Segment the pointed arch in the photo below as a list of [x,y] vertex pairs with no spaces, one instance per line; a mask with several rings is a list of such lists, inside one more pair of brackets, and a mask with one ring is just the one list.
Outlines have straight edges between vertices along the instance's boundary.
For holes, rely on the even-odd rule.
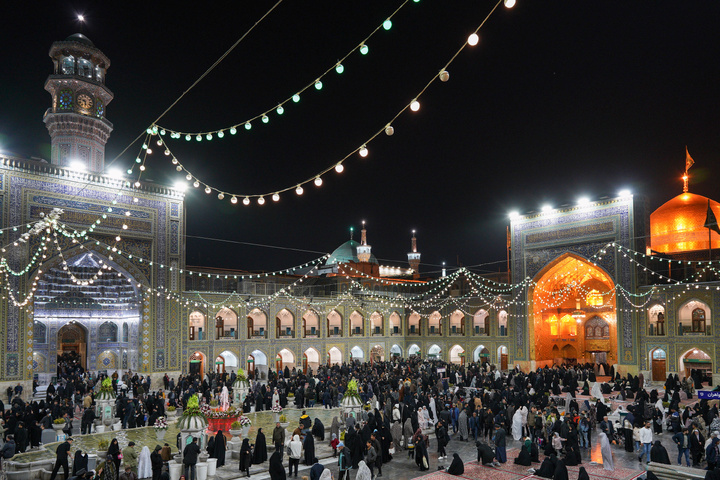
[[320,333],[320,325],[319,316],[317,312],[312,309],[308,309],[302,316],[302,324],[303,338],[315,338],[319,337]]
[[248,339],[257,338],[267,338],[268,318],[266,312],[256,307],[249,312],[247,316],[247,331]]
[[295,338],[295,318],[292,312],[290,312],[287,308],[283,308],[277,313],[276,318],[276,338]]
[[343,317],[337,310],[333,309],[328,313],[327,318],[327,329],[329,337],[342,337],[343,333]]

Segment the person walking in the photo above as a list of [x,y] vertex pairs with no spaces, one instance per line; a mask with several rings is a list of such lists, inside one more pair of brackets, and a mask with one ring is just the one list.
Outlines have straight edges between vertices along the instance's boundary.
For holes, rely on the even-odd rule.
[[137,474],[138,462],[138,454],[134,448],[135,444],[133,441],[129,441],[128,446],[122,450],[123,463],[126,467],[129,466],[133,472]]
[[653,433],[650,421],[646,421],[644,426],[640,430],[640,440],[642,447],[642,452],[639,457],[639,462],[643,463],[642,462],[643,457],[647,454],[646,461],[648,464],[650,461],[650,452],[652,445]]
[[283,453],[283,449],[285,442],[285,429],[281,427],[279,422],[276,422],[276,426],[272,433],[272,441],[275,447],[275,451],[280,452],[280,457],[282,460]]
[[196,480],[196,466],[200,449],[197,443],[197,438],[193,436],[191,443],[188,444],[183,451],[184,476],[186,480]]
[[155,449],[150,455],[152,474],[152,480],[160,480],[162,469],[164,462],[160,452],[162,448],[160,445],[156,445]]
[[298,468],[300,459],[302,455],[302,443],[300,439],[299,435],[294,435],[289,445],[289,466],[288,477],[293,476],[293,466],[294,468],[294,477],[297,477],[298,473]]
[[683,430],[673,435],[672,440],[676,443],[678,450],[677,465],[680,466],[682,462],[682,457],[685,456],[686,464],[689,468],[691,465],[690,459],[689,440],[689,433],[687,428],[683,428]]
[[51,475],[50,480],[55,480],[55,479],[61,466],[63,469],[64,478],[68,480],[69,468],[68,460],[70,457],[70,450],[73,441],[72,437],[68,437],[65,442],[58,446],[56,450],[56,461],[53,469]]
[[499,463],[507,463],[506,446],[506,432],[500,424],[495,424],[495,436],[493,437],[493,441],[496,447],[496,458]]

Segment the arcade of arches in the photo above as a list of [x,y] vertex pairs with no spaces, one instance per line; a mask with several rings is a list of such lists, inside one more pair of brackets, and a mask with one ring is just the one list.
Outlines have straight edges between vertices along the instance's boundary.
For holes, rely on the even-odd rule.
[[530,324],[530,338],[536,339],[531,345],[531,358],[538,367],[555,363],[566,363],[570,364],[587,362],[598,363],[606,362],[612,364],[617,363],[617,344],[615,286],[611,278],[600,268],[569,252],[555,260],[538,274],[532,293],[532,314]]

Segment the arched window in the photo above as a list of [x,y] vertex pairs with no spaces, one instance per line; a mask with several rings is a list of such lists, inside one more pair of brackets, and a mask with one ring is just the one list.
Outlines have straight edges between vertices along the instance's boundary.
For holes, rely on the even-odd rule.
[[416,312],[412,312],[408,317],[408,333],[412,335],[420,335],[420,322],[421,316]]
[[255,308],[248,314],[247,321],[248,338],[267,338],[267,316],[261,309]]
[[196,310],[190,313],[189,318],[189,340],[203,340],[207,339],[207,330],[205,324],[205,320],[206,318],[204,313]]
[[370,315],[371,335],[384,335],[384,321],[382,314],[376,311]]
[[442,335],[442,316],[439,311],[434,311],[429,315],[428,321],[429,333],[433,335]]
[[610,332],[609,329],[609,325],[606,320],[599,316],[595,316],[586,322],[585,326],[586,338],[596,340],[604,340],[609,339]]
[[481,309],[476,312],[473,317],[473,335],[488,335],[487,326],[486,320],[489,315],[487,311]]
[[90,78],[92,78],[94,70],[92,63],[90,61],[81,58],[78,62],[78,75]]
[[545,321],[549,324],[550,330],[550,335],[555,336],[559,335],[559,323],[557,317],[554,315]]
[[73,56],[67,56],[69,57],[64,57],[62,63],[62,74],[67,75],[73,75],[75,72],[75,60]]
[[118,342],[118,328],[116,324],[108,321],[100,325],[98,332],[98,341],[107,343],[108,342]]
[[711,319],[711,314],[710,307],[704,302],[697,300],[691,300],[684,304],[679,311],[679,324],[678,328],[681,329],[680,334],[687,333],[710,334],[710,327],[706,320]]
[[594,289],[587,293],[586,298],[586,304],[589,306],[599,306],[603,305],[603,296],[596,290]]
[[294,317],[292,313],[284,308],[280,310],[276,316],[276,338],[294,338],[295,334],[294,321]]
[[658,304],[651,307],[648,311],[648,334],[652,336],[653,335],[665,335],[665,309],[663,305]]
[[464,314],[461,310],[456,310],[451,314],[450,319],[450,333],[453,334],[464,335],[464,322],[465,324],[464,318]]
[[692,311],[692,332],[705,332],[705,310],[701,308],[697,308]]
[[364,335],[364,319],[362,315],[357,311],[353,311],[350,316],[351,336],[360,335]]
[[122,342],[128,343],[129,339],[129,327],[127,323],[128,322],[124,322],[122,326]]
[[398,335],[402,332],[400,330],[401,328],[401,320],[400,315],[396,312],[392,312],[389,318],[389,322],[390,330],[391,335]]
[[342,318],[336,310],[332,310],[327,316],[327,320],[328,336],[333,337],[339,337],[343,335]]
[[502,310],[498,312],[498,316],[499,336],[508,336],[508,316],[506,310]]
[[238,318],[236,313],[232,310],[226,307],[222,307],[218,312],[215,317],[216,339],[220,340],[223,339],[238,339]]

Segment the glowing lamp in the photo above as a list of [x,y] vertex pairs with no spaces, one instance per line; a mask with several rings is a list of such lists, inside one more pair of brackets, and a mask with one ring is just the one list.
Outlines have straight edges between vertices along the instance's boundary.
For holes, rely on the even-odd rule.
[[513,211],[508,214],[508,215],[511,220],[513,220],[519,218],[520,215],[519,212],[515,211]]
[[335,68],[335,69],[338,74],[342,74],[344,71],[344,66],[340,63],[338,63]]
[[282,105],[279,105],[276,110],[277,114],[282,115],[284,113],[284,109]]
[[479,41],[479,37],[476,33],[472,33],[468,38],[467,43],[471,46],[475,46],[477,45]]
[[509,9],[514,7],[516,3],[516,0],[504,0],[504,6]]
[[364,144],[359,151],[359,155],[364,158],[367,157],[368,153],[369,153],[367,148]]
[[545,213],[552,211],[552,206],[547,204],[545,205],[543,205],[541,209],[542,212]]
[[340,163],[335,166],[336,173],[342,173],[344,170],[344,166]]
[[200,184],[199,181],[195,180],[193,183],[193,185],[195,188],[199,188]]
[[294,94],[296,95],[293,95],[292,99],[294,103],[298,103],[300,100],[300,95],[298,94]]
[[198,142],[202,141],[202,136],[198,134],[198,136],[197,134],[195,138]]
[[187,189],[187,184],[179,181],[175,183],[175,190],[182,192],[185,192]]
[[247,206],[248,205],[250,204],[250,200],[249,197],[245,197],[243,200],[243,204]]
[[619,192],[619,196],[624,197],[632,196],[631,195],[631,191],[628,189],[624,189]]
[[317,91],[321,90],[323,87],[323,85],[321,81],[319,80],[317,80],[314,85]]
[[188,181],[192,180],[192,175],[188,173],[186,176],[186,178]]
[[449,79],[449,72],[448,72],[445,70],[444,70],[440,72],[439,77],[442,82],[447,82]]
[[415,112],[417,112],[420,108],[420,104],[418,100],[413,100],[410,105],[410,109]]
[[384,30],[389,31],[392,27],[392,21],[388,18],[383,22],[383,26]]
[[274,193],[272,196],[272,200],[275,202],[279,201],[280,199],[280,195],[278,193]]
[[237,133],[237,129],[235,127],[231,127],[230,129],[230,133],[233,135],[235,135]]
[[385,129],[385,134],[388,136],[392,136],[394,133],[394,127],[390,125],[387,125]]
[[302,195],[304,192],[304,190],[301,185],[298,185],[295,191],[297,195]]
[[207,141],[208,140],[212,140],[213,139],[213,135],[210,133],[209,132],[206,136]]
[[588,197],[580,197],[577,202],[578,206],[585,206],[589,205],[590,201]]
[[210,187],[208,186],[206,186],[204,190],[206,194],[210,194],[212,191]]
[[318,187],[322,185],[323,181],[322,178],[318,176],[318,177],[315,178],[314,183]]
[[218,199],[221,200],[223,200],[225,195],[221,192],[218,195]]
[[70,163],[69,167],[70,169],[78,172],[82,172],[86,171],[86,167],[85,166],[81,161],[75,160]]
[[185,137],[186,141],[190,141],[191,139],[191,137],[188,133]]
[[264,197],[259,197],[257,201],[259,205],[263,205],[265,204],[265,200]]
[[366,55],[369,51],[369,47],[367,45],[363,44],[362,43],[359,50],[362,55]]
[[244,124],[246,130],[250,130],[252,127],[252,125],[249,121],[245,123],[245,126]]
[[[181,172],[183,169],[181,165],[177,165],[176,167],[176,171]],[[132,172],[127,172],[130,173]]]
[[109,177],[117,179],[121,179],[123,176],[121,171],[117,168],[110,168],[107,173]]
[[262,118],[262,122],[266,124],[269,122],[269,117],[267,115],[263,115]]
[[232,204],[236,204],[237,202],[237,198],[234,196],[232,196],[230,201],[231,201]]

